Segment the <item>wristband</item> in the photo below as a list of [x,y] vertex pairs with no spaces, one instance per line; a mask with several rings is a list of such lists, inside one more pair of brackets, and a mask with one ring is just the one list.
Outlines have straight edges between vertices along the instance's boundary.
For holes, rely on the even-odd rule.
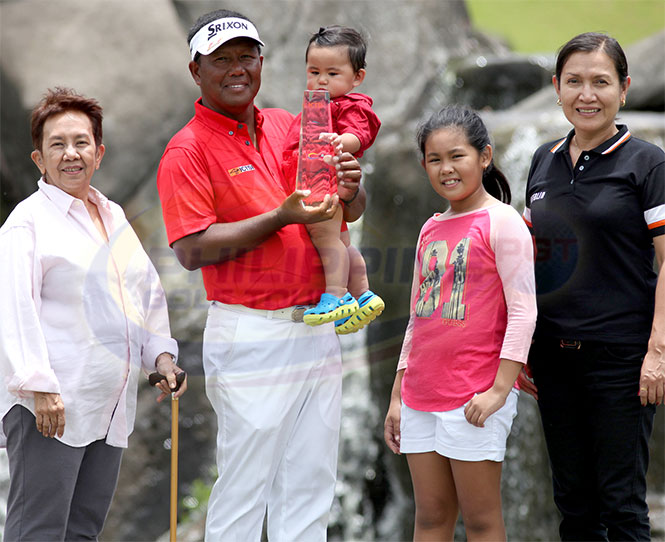
[[359,186],[356,192],[349,200],[345,200],[340,197],[339,200],[345,204],[348,205],[352,203],[357,197],[359,193],[360,189],[360,187]]

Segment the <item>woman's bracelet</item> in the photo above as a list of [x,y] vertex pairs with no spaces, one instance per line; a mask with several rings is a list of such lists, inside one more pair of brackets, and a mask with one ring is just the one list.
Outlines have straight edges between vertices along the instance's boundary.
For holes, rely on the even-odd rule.
[[355,193],[349,200],[345,200],[340,197],[339,200],[345,204],[348,205],[352,203],[357,197],[359,193],[360,189],[359,186]]

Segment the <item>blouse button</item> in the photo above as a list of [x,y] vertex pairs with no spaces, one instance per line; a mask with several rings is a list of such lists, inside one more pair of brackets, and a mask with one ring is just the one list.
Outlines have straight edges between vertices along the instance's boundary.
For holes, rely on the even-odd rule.
[[243,128],[243,124],[238,124],[237,129],[240,130]]
[[227,132],[230,134],[228,135],[232,135],[230,136],[234,135],[234,132],[232,131]]
[[589,155],[585,155],[584,158],[585,161],[588,161],[589,159]]
[[250,141],[246,140],[245,143],[247,146],[250,146]]
[[581,171],[584,170],[584,166],[583,165],[579,167],[580,172]]

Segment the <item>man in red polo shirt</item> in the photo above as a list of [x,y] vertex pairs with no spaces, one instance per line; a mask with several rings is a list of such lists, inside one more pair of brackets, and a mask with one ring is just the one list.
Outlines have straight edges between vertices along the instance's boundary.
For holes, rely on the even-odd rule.
[[325,287],[321,262],[303,224],[331,219],[341,198],[352,202],[345,206],[345,219],[352,222],[362,214],[365,204],[358,163],[348,154],[335,159],[339,192],[312,209],[301,204],[307,193],[295,190],[280,173],[284,140],[294,115],[279,109],[258,109],[253,103],[260,86],[263,44],[253,23],[237,12],[218,10],[200,17],[189,32],[191,74],[202,94],[195,104],[195,117],[171,139],[161,160],[157,181],[169,242],[183,266],[191,270],[201,268],[210,308],[204,334],[203,355],[207,394],[218,417],[217,457],[218,477],[210,498],[205,532],[208,540],[259,540],[266,510],[269,540],[325,540],[328,514],[334,494],[340,412],[341,355],[333,324],[314,327],[303,325],[299,305],[315,304]]

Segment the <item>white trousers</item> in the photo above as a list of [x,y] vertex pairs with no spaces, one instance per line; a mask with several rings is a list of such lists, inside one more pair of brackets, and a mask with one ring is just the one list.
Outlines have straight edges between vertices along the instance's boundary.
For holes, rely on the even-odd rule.
[[334,494],[337,460],[341,403],[341,357],[339,343],[332,324],[315,327],[282,319],[271,319],[259,314],[241,312],[215,302],[210,307],[204,335],[203,356],[207,395],[217,415],[218,424],[217,451],[218,478],[213,487],[208,507],[205,538],[209,542],[259,542],[266,510],[268,537],[271,542],[325,541],[328,517]]

